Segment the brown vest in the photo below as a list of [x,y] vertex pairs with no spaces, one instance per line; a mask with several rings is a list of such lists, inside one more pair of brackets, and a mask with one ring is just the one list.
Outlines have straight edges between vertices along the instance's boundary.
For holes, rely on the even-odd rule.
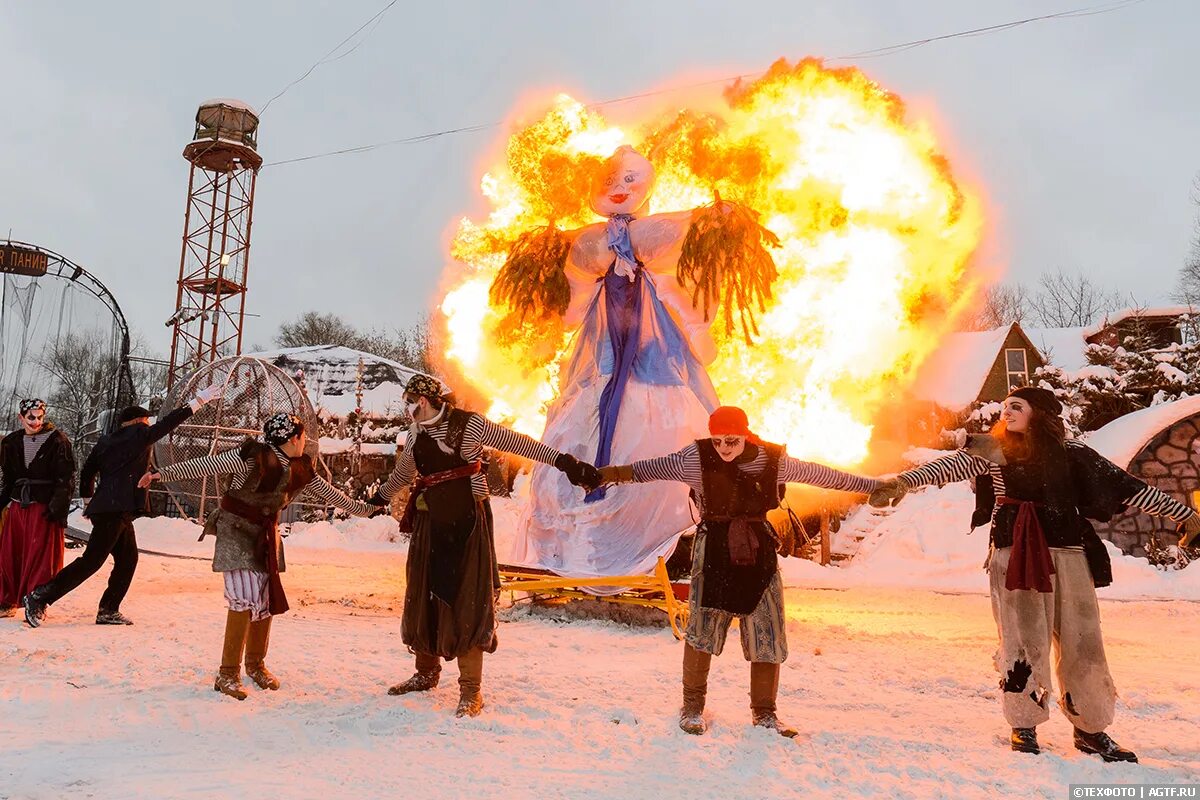
[[[253,465],[241,488],[227,490],[225,497],[235,505],[254,510],[257,520],[220,508],[209,514],[205,526],[205,535],[213,534],[217,537],[212,570],[220,572],[244,569],[266,572],[267,567],[261,547],[264,519],[275,520],[282,509],[295,499],[316,475],[311,456],[302,455],[292,459],[285,468],[269,445],[255,440],[246,440],[239,449],[242,459],[253,459]],[[285,571],[282,538],[275,536],[280,572]]]

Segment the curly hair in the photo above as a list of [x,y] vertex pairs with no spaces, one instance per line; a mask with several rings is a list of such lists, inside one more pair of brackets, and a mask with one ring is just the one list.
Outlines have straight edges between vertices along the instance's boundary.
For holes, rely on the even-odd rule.
[[1064,422],[1060,416],[1043,411],[1035,407],[1031,407],[1031,414],[1028,425],[1028,433],[1010,433],[1002,418],[993,427],[990,434],[997,439],[1007,460],[1017,462],[1034,460],[1045,454],[1062,451],[1065,446],[1066,431]]

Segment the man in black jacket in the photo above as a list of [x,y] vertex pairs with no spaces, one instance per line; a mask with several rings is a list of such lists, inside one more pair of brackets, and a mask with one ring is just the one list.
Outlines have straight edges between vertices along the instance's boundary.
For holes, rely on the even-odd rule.
[[153,425],[149,424],[149,411],[137,405],[124,409],[119,418],[121,428],[101,438],[86,460],[80,474],[81,496],[92,497],[83,514],[92,521],[92,531],[83,554],[65,567],[51,580],[30,592],[23,600],[27,622],[34,628],[41,624],[46,608],[76,588],[98,571],[111,553],[114,563],[107,589],[100,600],[96,624],[129,625],[133,622],[118,610],[132,582],[138,559],[133,520],[149,511],[148,490],[137,487],[138,481],[147,469],[153,444],[173,431],[203,405],[221,395],[222,387],[212,386],[199,392],[189,404],[172,411]]

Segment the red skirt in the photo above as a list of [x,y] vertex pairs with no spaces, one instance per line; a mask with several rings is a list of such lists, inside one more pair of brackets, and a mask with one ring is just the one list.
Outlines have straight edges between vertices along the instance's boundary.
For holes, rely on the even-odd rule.
[[64,566],[64,527],[46,518],[47,505],[35,503],[23,508],[16,503],[10,503],[4,510],[4,516],[0,531],[0,608],[19,606],[25,594],[54,577]]

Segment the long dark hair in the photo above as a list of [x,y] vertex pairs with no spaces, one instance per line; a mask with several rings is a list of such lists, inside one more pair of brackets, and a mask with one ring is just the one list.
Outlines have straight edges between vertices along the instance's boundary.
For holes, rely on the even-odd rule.
[[1032,406],[1027,433],[1012,433],[1008,431],[1003,420],[999,420],[992,428],[991,435],[997,439],[1007,460],[1016,462],[1037,460],[1062,453],[1065,448],[1066,431],[1062,418],[1056,414],[1049,413]]

